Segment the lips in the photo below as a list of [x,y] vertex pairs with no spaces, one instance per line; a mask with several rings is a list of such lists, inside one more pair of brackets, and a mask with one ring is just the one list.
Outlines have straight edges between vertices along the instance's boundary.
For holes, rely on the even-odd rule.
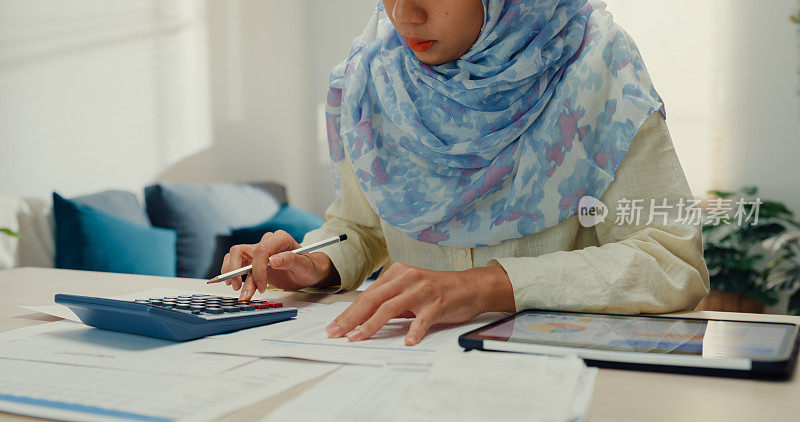
[[437,41],[420,38],[410,37],[406,37],[406,41],[411,49],[416,52],[423,52],[431,48]]

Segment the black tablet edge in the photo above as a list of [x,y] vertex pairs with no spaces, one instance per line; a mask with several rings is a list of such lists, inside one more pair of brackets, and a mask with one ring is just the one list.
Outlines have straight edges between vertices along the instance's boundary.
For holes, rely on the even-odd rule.
[[724,319],[685,317],[674,317],[644,314],[616,314],[592,312],[563,311],[539,309],[525,309],[465,333],[458,337],[458,344],[467,351],[476,350],[504,353],[509,352],[494,350],[488,350],[483,347],[483,339],[468,338],[473,334],[503,323],[521,314],[531,312],[542,312],[591,315],[634,317],[638,316],[680,320],[720,321],[725,322],[750,322],[766,324],[791,325],[795,327],[794,345],[789,349],[789,359],[772,361],[757,361],[751,360],[752,366],[749,371],[714,368],[703,368],[688,366],[663,365],[628,363],[583,359],[586,365],[601,368],[645,371],[680,374],[717,376],[721,377],[777,380],[775,381],[791,379],[798,359],[798,349],[800,349],[800,328],[797,324],[782,322],[730,320]]

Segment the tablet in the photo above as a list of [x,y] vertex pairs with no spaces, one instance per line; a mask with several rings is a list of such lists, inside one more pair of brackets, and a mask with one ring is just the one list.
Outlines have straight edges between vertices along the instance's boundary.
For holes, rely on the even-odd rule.
[[787,323],[752,322],[672,317],[568,312],[563,311],[525,310],[460,336],[459,345],[467,349],[473,349],[555,355],[578,355],[590,366],[755,378],[787,379],[791,376],[797,359],[798,343],[798,325]]

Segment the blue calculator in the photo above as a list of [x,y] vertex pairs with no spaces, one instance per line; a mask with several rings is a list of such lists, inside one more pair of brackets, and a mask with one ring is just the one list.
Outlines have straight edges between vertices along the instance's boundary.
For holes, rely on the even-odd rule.
[[234,298],[199,294],[171,297],[153,298],[129,301],[63,294],[57,294],[54,302],[67,306],[87,325],[97,328],[175,341],[186,341],[213,335],[293,319],[297,314],[297,309],[283,306],[282,302],[264,301],[241,302]]

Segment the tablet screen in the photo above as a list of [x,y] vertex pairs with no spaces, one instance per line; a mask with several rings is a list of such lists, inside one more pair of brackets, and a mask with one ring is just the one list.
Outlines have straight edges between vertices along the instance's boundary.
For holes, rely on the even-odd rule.
[[557,346],[589,348],[605,350],[696,355],[707,357],[737,357],[767,360],[784,358],[796,332],[795,326],[791,324],[782,324],[646,317],[634,317],[611,315],[531,311],[519,314],[497,325],[487,327],[470,336],[485,340],[512,341]]

